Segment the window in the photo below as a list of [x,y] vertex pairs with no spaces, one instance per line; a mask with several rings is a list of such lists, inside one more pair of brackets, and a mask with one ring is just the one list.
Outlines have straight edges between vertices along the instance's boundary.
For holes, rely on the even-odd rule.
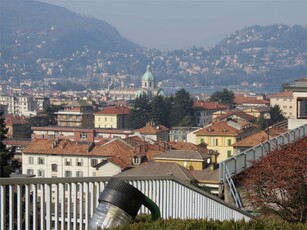
[[133,160],[133,164],[138,165],[141,163],[141,158],[137,156],[136,156],[132,158]]
[[98,164],[98,160],[96,159],[91,159],[91,166],[93,167]]
[[228,146],[231,146],[232,142],[231,144],[231,139],[226,140],[228,141]]
[[80,139],[86,139],[87,137],[87,133],[85,132],[81,132],[80,135]]
[[52,172],[57,172],[57,164],[52,164],[51,167]]
[[44,158],[43,157],[39,157],[38,160],[38,164],[44,164]]
[[40,177],[44,177],[44,170],[38,170],[38,176]]
[[83,171],[76,171],[76,177],[83,177]]
[[32,169],[27,169],[27,174],[29,175],[33,175],[34,174],[34,170]]
[[231,150],[228,150],[227,153],[227,157],[231,157]]
[[107,117],[105,117],[105,121],[107,121]]
[[98,121],[100,122],[100,117],[98,117]]
[[28,160],[28,164],[33,164],[34,162],[34,158],[33,157],[29,157]]
[[76,164],[78,166],[82,166],[82,159],[77,159]]
[[217,138],[213,138],[213,146],[218,146],[218,139]]
[[72,172],[70,171],[65,171],[65,177],[72,177]]
[[67,158],[65,158],[65,164],[66,166],[70,166],[71,164],[71,159]]
[[113,122],[113,118],[111,116],[111,122]]

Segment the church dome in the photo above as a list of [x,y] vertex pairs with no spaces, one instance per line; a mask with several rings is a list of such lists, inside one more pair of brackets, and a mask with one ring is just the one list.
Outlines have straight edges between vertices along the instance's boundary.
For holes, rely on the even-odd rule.
[[147,70],[144,74],[142,78],[142,81],[154,81],[154,77],[151,71],[151,68],[149,64],[147,67]]
[[139,89],[136,93],[136,97],[139,97],[147,95],[147,91],[144,89]]
[[163,89],[161,87],[157,92],[158,97],[159,96],[166,97],[166,95]]

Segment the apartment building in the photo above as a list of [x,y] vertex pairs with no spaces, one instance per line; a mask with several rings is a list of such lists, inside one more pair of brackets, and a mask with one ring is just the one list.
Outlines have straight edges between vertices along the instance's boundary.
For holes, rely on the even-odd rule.
[[293,129],[299,126],[307,123],[307,77],[304,77],[293,82],[295,83],[286,87],[286,90],[294,92],[293,93],[293,104],[292,102],[293,108],[293,116],[287,121],[289,122],[288,127],[289,129]]
[[95,128],[108,128],[119,129],[123,129],[127,128],[127,117],[129,113],[129,109],[127,107],[119,106],[109,106],[102,109],[102,110],[95,113],[94,114],[94,124]]
[[3,104],[8,106],[8,113],[10,114],[19,115],[23,115],[28,117],[37,114],[36,107],[37,109],[36,103],[33,96],[27,95],[11,95],[13,96],[7,95],[0,95],[0,104]]
[[199,144],[203,143],[207,144],[208,149],[217,151],[219,154],[217,158],[218,163],[230,157],[234,154],[233,144],[242,139],[246,137],[251,135],[259,130],[257,125],[247,122],[240,122],[233,120],[223,121],[213,123],[200,129],[188,134],[188,141],[195,140],[195,144]]
[[94,125],[93,113],[93,109],[92,105],[84,101],[75,101],[67,105],[63,106],[64,110],[61,110],[55,113],[57,117],[58,126],[73,127],[87,127],[92,128]]
[[278,105],[281,110],[283,114],[286,118],[290,118],[293,117],[294,113],[293,112],[293,92],[291,91],[283,91],[278,93],[270,95],[270,103],[271,107],[275,107],[273,106]]
[[23,165],[22,169],[24,174],[33,175],[40,177],[80,177],[103,176],[112,176],[118,173],[132,165],[132,158],[139,153],[133,151],[134,147],[120,139],[114,139],[102,145],[97,145],[93,143],[71,141],[67,139],[52,140],[42,139],[33,139],[23,151],[22,158]]
[[206,101],[208,102],[200,101],[194,101],[193,103],[195,122],[196,120],[196,125],[199,127],[203,127],[203,126],[208,124],[212,121],[214,113],[220,111],[226,111],[228,110],[228,106],[223,104],[220,104],[216,102],[212,102]]

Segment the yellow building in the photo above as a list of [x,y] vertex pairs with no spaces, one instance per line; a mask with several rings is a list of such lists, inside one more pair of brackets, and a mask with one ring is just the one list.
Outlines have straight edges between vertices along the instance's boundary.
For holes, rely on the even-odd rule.
[[233,145],[237,141],[242,139],[256,132],[258,129],[256,125],[246,122],[238,122],[231,120],[227,121],[223,121],[214,123],[199,130],[193,133],[196,135],[196,144],[205,143],[207,144],[207,148],[218,151],[219,153],[217,160],[218,163],[232,156],[234,152]]
[[104,107],[101,111],[94,113],[94,124],[95,128],[108,128],[121,129],[126,128],[127,122],[127,116],[129,113],[129,109],[126,107],[119,106],[119,107],[114,106]]
[[182,166],[190,170],[203,170],[207,161],[207,160],[211,158],[209,154],[205,154],[197,150],[170,150],[165,152],[164,152],[154,157],[155,162],[163,162],[176,163],[181,166]]

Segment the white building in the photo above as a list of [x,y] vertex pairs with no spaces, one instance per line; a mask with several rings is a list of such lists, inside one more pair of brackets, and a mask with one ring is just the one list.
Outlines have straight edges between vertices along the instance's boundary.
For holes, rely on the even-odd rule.
[[295,81],[293,85],[286,86],[286,90],[291,91],[289,90],[293,91],[293,104],[292,102],[293,110],[293,117],[291,117],[288,121],[288,127],[289,129],[293,129],[307,123],[307,77],[301,79],[299,79]]
[[0,104],[8,105],[8,113],[10,114],[19,115],[23,115],[27,117],[31,116],[32,115],[36,115],[37,113],[36,109],[37,107],[36,103],[33,96],[27,95],[11,95],[13,96],[7,95],[0,95]]
[[286,118],[290,118],[294,116],[293,109],[293,92],[291,91],[282,91],[284,92],[277,93],[270,96],[270,106],[273,107],[276,105],[278,105],[281,110],[283,114]]
[[38,139],[33,139],[23,151],[22,156],[23,167],[22,168],[23,174],[31,175],[35,175],[38,177],[81,177],[104,176],[112,176],[118,174],[132,164],[132,160],[137,154],[133,151],[134,149],[132,146],[120,139],[114,139],[103,145],[96,145],[93,143],[71,141],[67,139],[56,140]]

